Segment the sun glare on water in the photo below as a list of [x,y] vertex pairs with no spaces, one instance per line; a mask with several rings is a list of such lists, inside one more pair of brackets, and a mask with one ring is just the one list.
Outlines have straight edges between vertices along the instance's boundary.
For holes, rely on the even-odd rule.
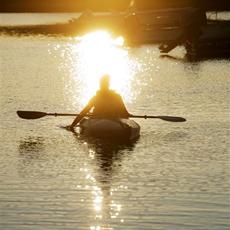
[[130,87],[131,80],[133,76],[131,65],[128,55],[128,51],[122,47],[124,42],[123,37],[113,38],[107,31],[97,31],[89,33],[84,36],[76,38],[77,44],[75,47],[77,55],[76,60],[77,66],[76,64],[77,72],[78,76],[76,76],[80,81],[82,87],[80,95],[80,100],[82,104],[85,104],[95,93],[98,89],[99,85],[99,80],[103,74],[109,74],[111,78],[111,88],[121,94],[125,101],[130,101],[131,96]]

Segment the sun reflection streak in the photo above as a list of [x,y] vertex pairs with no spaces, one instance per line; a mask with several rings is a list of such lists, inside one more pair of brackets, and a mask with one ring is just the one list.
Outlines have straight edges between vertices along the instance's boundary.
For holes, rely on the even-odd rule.
[[81,90],[78,98],[83,106],[94,94],[97,90],[99,85],[99,81],[100,77],[104,74],[109,74],[111,77],[111,88],[115,90],[123,96],[126,102],[130,102],[132,97],[131,88],[131,80],[133,79],[134,73],[132,67],[132,63],[128,55],[128,50],[124,49],[123,46],[124,41],[122,37],[119,37],[115,39],[111,37],[109,33],[105,31],[97,31],[88,34],[82,37],[77,37],[76,40],[78,42],[76,46],[73,47],[73,52],[78,55],[75,55],[75,61],[77,70],[74,77],[78,82],[81,86]]
[[85,189],[90,189],[92,193],[94,198],[93,199],[93,204],[95,212],[96,212],[95,219],[102,219],[102,213],[101,215],[102,210],[103,194],[101,188],[96,185],[95,185],[97,181],[96,180],[91,174],[87,168],[82,168],[79,170],[86,173],[85,177],[91,185],[87,185],[86,184]]
[[[123,189],[125,186],[122,185],[114,187],[111,187],[110,183],[105,183],[105,179],[109,178],[103,178],[103,182],[96,179],[96,175],[94,176],[91,168],[85,163],[83,167],[79,170],[84,174],[86,181],[86,185],[83,187],[92,194],[92,205],[93,215],[94,219],[90,229],[104,229],[102,225],[106,222],[111,223],[115,221],[119,221],[119,223],[123,223],[125,221],[120,216],[122,209],[122,205],[118,203],[118,201],[114,199],[115,194],[119,189]],[[96,154],[95,149],[90,147],[88,143],[85,144],[88,146],[88,155],[92,162],[94,162],[98,160],[95,155]],[[80,202],[85,202],[84,199]],[[111,229],[109,227],[105,229]]]

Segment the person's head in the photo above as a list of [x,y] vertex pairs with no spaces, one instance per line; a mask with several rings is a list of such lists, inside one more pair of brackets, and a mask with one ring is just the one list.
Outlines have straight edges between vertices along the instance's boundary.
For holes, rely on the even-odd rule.
[[107,75],[103,75],[100,80],[100,90],[108,90],[110,86],[110,76],[106,74]]

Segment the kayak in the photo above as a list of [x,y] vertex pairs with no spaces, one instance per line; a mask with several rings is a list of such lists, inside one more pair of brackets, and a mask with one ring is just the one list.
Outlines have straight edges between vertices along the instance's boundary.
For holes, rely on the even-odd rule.
[[140,128],[139,124],[134,121],[135,120],[119,118],[118,119],[96,118],[84,118],[80,123],[79,125],[80,129],[80,133],[86,135],[95,137],[100,138],[128,141],[129,140],[134,140],[138,138],[140,134]]
[[129,141],[135,140],[139,137],[140,133],[140,128],[139,124],[134,121],[135,120],[120,118],[116,119],[98,118],[84,118],[80,123],[79,125],[80,129],[80,133],[86,135],[95,137],[100,138],[116,140]]

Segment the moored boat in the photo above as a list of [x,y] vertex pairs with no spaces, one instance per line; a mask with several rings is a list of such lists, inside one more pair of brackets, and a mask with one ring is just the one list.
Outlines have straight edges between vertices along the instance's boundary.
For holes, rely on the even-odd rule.
[[93,136],[93,137],[109,139],[123,141],[130,141],[135,140],[139,137],[140,133],[140,128],[139,124],[134,121],[135,120],[120,118],[116,119],[98,118],[84,118],[80,123],[79,125],[80,129],[80,133],[86,135]]

